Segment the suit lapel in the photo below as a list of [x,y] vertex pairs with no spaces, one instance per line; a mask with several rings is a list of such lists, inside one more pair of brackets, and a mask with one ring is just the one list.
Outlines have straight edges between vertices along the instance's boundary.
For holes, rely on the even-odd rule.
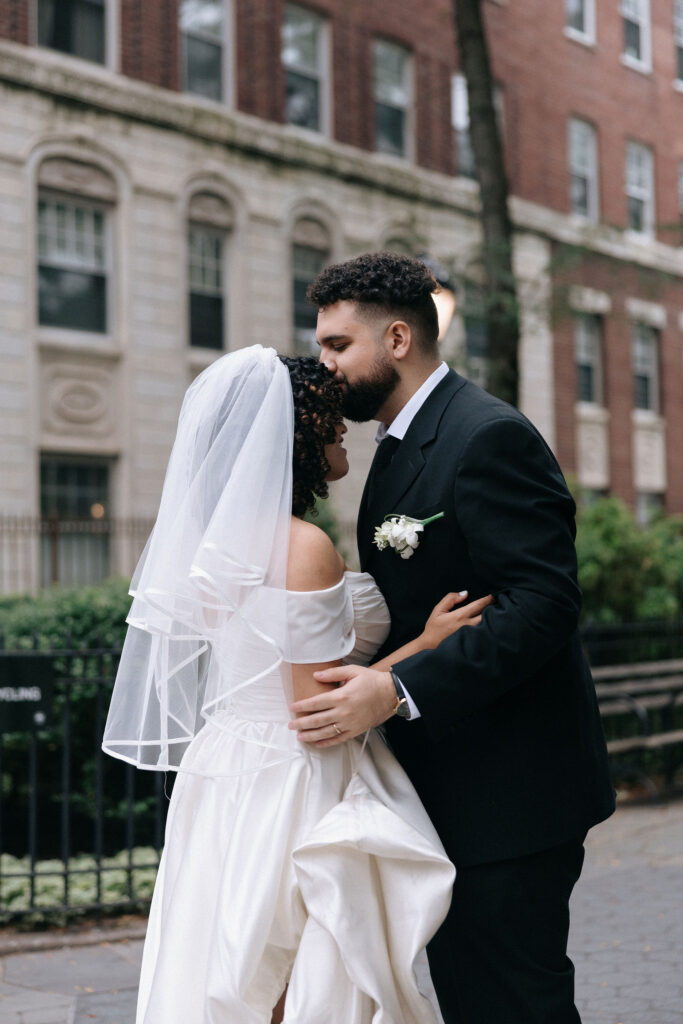
[[398,505],[402,497],[411,486],[425,465],[425,455],[423,450],[436,436],[442,415],[453,397],[467,381],[451,369],[428,397],[413,419],[404,438],[396,452],[390,467],[384,473],[380,492],[375,488],[370,501],[369,474],[362,497],[358,519],[358,545],[361,565],[365,565],[371,553],[374,529],[388,513],[400,512]]

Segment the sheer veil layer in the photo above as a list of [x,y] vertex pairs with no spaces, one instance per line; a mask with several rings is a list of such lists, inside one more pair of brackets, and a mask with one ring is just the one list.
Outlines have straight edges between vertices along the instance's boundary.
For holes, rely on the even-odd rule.
[[[130,590],[133,600],[127,621],[128,628],[102,743],[106,752],[149,770],[182,769],[182,758],[190,742],[207,721],[230,732],[229,708],[242,690],[257,695],[259,686],[286,709],[291,697],[291,680],[285,657],[288,645],[285,583],[292,496],[293,401],[289,373],[274,350],[255,346],[224,355],[198,376],[186,393],[165,480],[157,520],[134,574]],[[290,758],[293,752],[253,739],[264,748],[256,763],[261,767]],[[205,768],[192,767],[201,774],[215,774],[208,761]]]

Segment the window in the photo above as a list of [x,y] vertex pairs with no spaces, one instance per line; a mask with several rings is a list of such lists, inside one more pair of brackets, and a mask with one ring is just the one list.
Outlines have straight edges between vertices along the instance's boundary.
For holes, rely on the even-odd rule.
[[224,347],[224,242],[223,231],[203,224],[190,224],[188,236],[189,323],[189,345],[219,350]]
[[577,400],[598,405],[603,405],[602,379],[601,336],[599,317],[591,314],[579,314],[575,320],[575,355],[577,382]]
[[99,333],[107,332],[108,229],[106,208],[82,199],[43,194],[38,201],[38,318],[40,325]]
[[593,221],[597,221],[599,215],[597,145],[596,132],[591,124],[573,117],[569,122],[568,138],[570,185],[570,205],[571,211]]
[[324,32],[325,24],[322,18],[310,11],[291,5],[286,5],[282,32],[282,60],[285,70],[286,89],[285,118],[288,123],[318,131],[326,131],[324,73],[329,63],[326,59]]
[[37,0],[37,40],[39,45],[47,47],[101,64],[105,64],[105,0]]
[[655,329],[644,324],[637,323],[632,326],[632,358],[634,401],[634,407],[638,409],[659,412],[660,403],[659,398],[658,345],[657,333]]
[[683,245],[683,162],[679,162],[678,167],[678,204],[679,214],[680,236],[680,244]]
[[623,28],[623,58],[626,63],[634,64],[639,67],[649,68],[651,60],[650,47],[650,19],[649,0],[621,0],[620,6]]
[[628,211],[628,226],[630,230],[647,235],[652,235],[654,231],[654,190],[653,157],[650,148],[640,143],[628,142],[626,153],[626,188]]
[[65,586],[98,582],[109,576],[109,538],[110,534],[109,497],[109,464],[77,457],[45,456],[41,462],[41,516],[43,523],[41,542],[41,584],[45,586],[55,583]]
[[639,525],[644,526],[648,526],[657,515],[664,508],[664,495],[660,493],[650,492],[641,492],[636,494],[636,500],[635,517]]
[[578,37],[585,42],[593,42],[595,38],[595,0],[565,0],[565,29],[569,35]]
[[455,74],[452,79],[452,123],[455,135],[456,151],[456,172],[460,175],[472,178],[476,177],[476,166],[470,138],[470,126],[467,87],[465,76],[461,74]]
[[225,0],[180,0],[180,26],[182,39],[184,74],[184,90],[190,93],[219,101],[225,97],[224,67],[225,35],[226,29]]
[[322,224],[312,218],[306,217],[298,220],[294,229],[292,251],[292,295],[294,352],[298,355],[318,355],[319,351],[315,339],[315,332],[317,321],[317,309],[306,300],[307,289],[330,259],[331,247],[328,233]]
[[683,0],[674,0],[674,37],[676,52],[676,79],[683,82]]
[[409,156],[409,120],[412,97],[410,57],[408,52],[404,47],[382,40],[375,40],[373,46],[374,68],[375,132],[375,148],[380,152],[402,156]]
[[468,378],[482,388],[487,387],[489,374],[489,341],[485,292],[481,286],[470,281],[465,283],[464,290],[463,317],[465,332],[466,372]]

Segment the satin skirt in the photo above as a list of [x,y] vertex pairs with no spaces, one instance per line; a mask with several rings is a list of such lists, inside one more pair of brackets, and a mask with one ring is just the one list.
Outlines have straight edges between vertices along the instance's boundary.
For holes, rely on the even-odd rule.
[[[320,751],[307,750],[284,723],[245,721],[232,717],[229,735],[212,725],[205,726],[188,749],[171,798],[165,845],[152,904],[143,957],[136,1024],[270,1024],[272,1009],[287,986],[284,1024],[442,1024],[429,972],[424,948],[447,914],[455,872],[409,780],[378,734],[372,733],[362,753],[360,740]],[[225,775],[234,767],[235,777],[204,777],[191,771],[220,756]],[[265,747],[288,751],[290,759],[250,772],[248,766],[263,764]]]

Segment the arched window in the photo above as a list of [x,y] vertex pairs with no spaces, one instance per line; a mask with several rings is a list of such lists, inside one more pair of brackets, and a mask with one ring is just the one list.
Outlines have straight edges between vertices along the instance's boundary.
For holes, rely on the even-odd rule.
[[315,331],[317,319],[317,310],[306,301],[307,289],[330,259],[331,253],[331,241],[327,229],[318,221],[309,217],[302,217],[295,222],[292,238],[292,297],[293,319],[293,348],[296,355],[310,355],[317,354],[317,347],[315,341]]
[[94,165],[63,157],[50,157],[41,162],[38,177],[37,242],[38,322],[41,327],[88,332],[92,334],[107,334],[110,330],[112,252],[111,237],[111,217],[116,197],[115,182],[105,171]]
[[188,280],[189,342],[191,346],[218,350],[226,348],[227,244],[229,235],[234,223],[232,209],[229,203],[221,196],[209,191],[199,191],[191,197],[188,214]]

